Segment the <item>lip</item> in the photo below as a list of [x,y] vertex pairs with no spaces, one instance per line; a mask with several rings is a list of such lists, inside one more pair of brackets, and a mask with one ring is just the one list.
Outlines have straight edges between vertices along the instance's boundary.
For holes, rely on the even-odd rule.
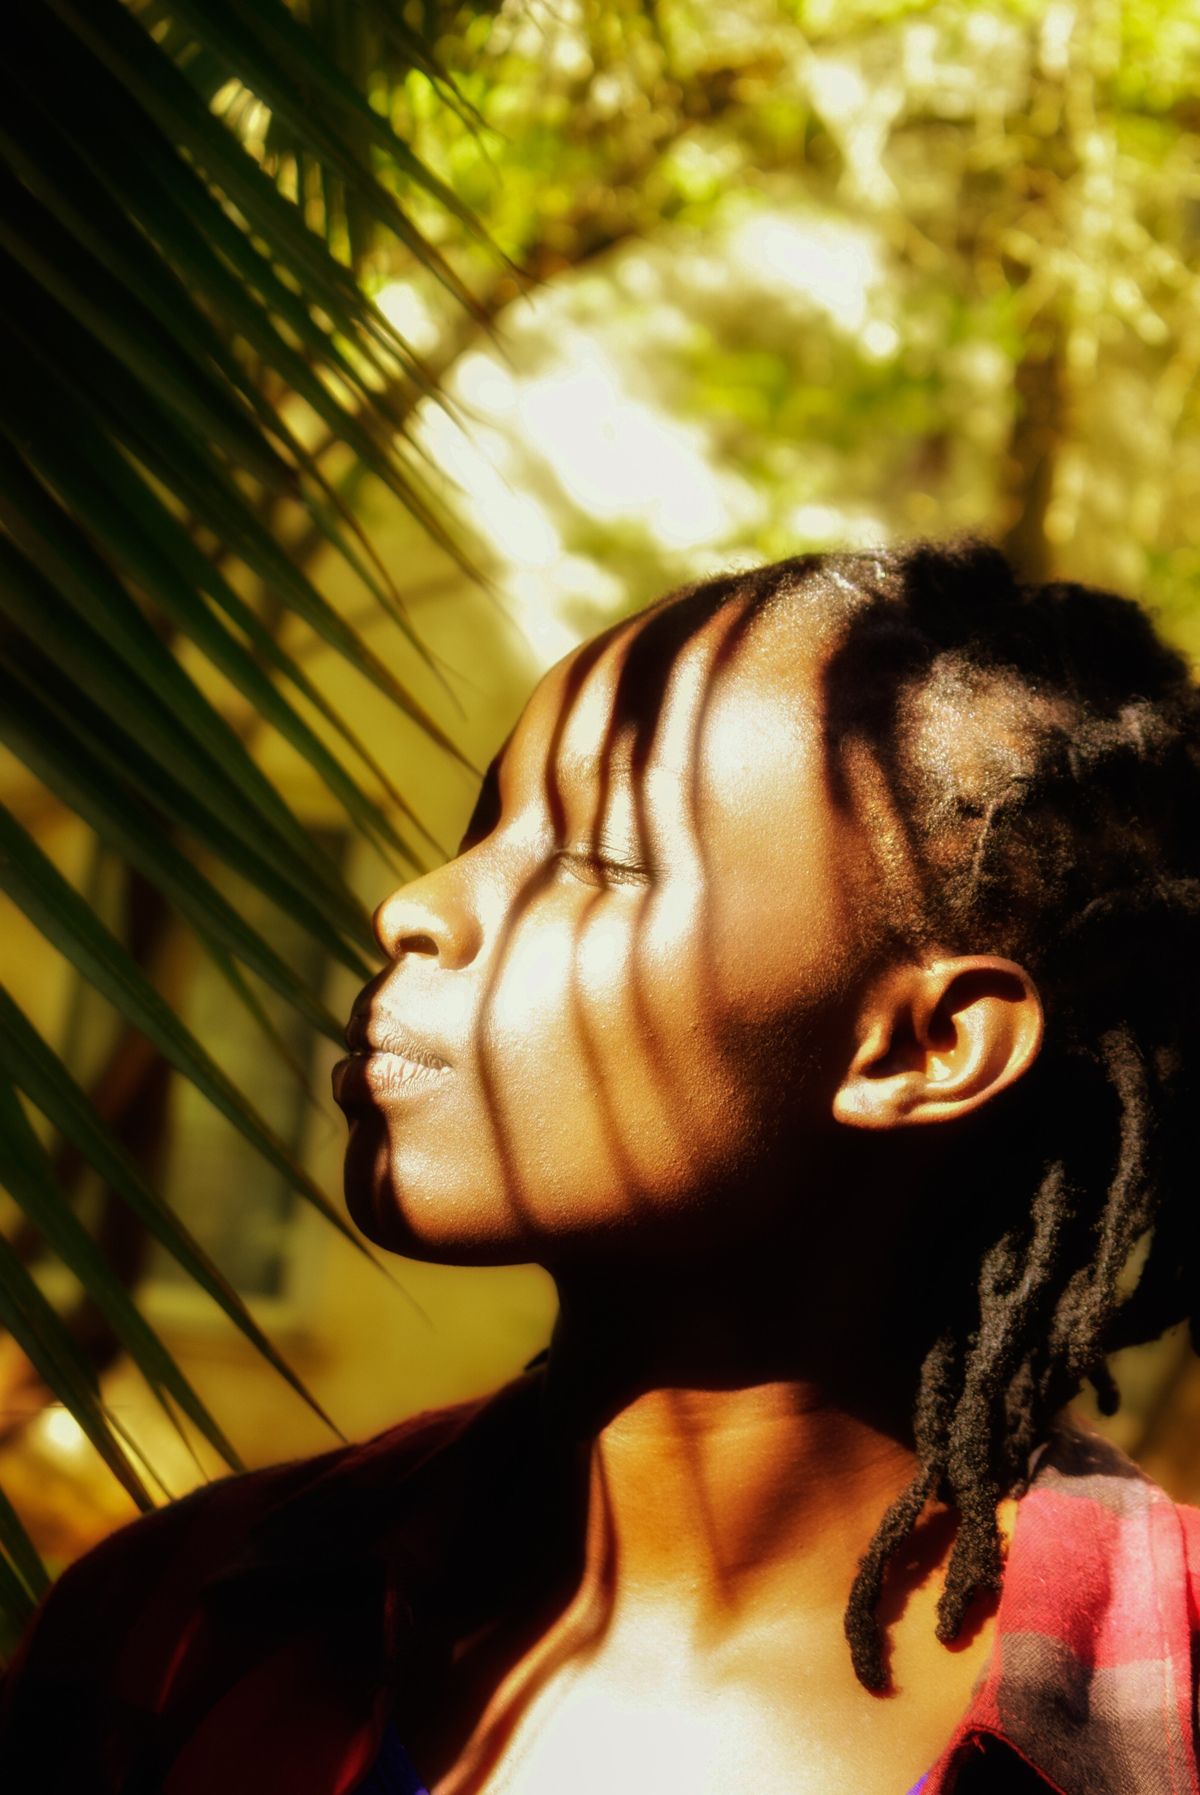
[[353,1053],[336,1064],[332,1072],[333,1099],[344,1109],[363,1103],[374,1103],[412,1097],[441,1083],[449,1074],[450,1068],[443,1063],[423,1064],[395,1051],[378,1050]]
[[439,1071],[450,1069],[446,1058],[402,1027],[394,1018],[364,1006],[352,1012],[345,1033],[345,1040],[352,1056],[361,1055],[395,1056],[416,1067]]
[[409,1032],[392,1015],[382,1011],[364,994],[354,1006],[344,1036],[351,1053],[332,1068],[333,1098],[344,1110],[413,1098],[432,1089],[450,1074],[451,1066],[444,1057]]

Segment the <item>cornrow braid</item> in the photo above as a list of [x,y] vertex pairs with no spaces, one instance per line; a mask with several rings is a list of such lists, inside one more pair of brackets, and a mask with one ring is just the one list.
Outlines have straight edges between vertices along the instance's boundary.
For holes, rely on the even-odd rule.
[[750,578],[780,603],[817,584],[838,625],[824,689],[830,786],[838,802],[854,803],[853,767],[865,753],[886,790],[891,860],[882,867],[892,948],[1001,953],[1023,963],[1038,983],[1047,1019],[1039,1060],[952,1145],[976,1188],[987,1164],[986,1198],[969,1249],[974,1275],[922,1361],[912,1417],[919,1473],[883,1518],[850,1590],[845,1625],[857,1678],[871,1690],[887,1686],[884,1641],[876,1612],[888,1563],[933,1495],[953,1505],[959,1522],[936,1618],[939,1639],[953,1640],[975,1595],[999,1587],[1003,1567],[996,1504],[1024,1490],[1030,1454],[1086,1379],[1108,1413],[1119,1400],[1106,1355],[1187,1320],[1200,1351],[1200,1251],[1191,1176],[1197,1107],[1200,920],[1200,698],[1185,666],[1130,600],[1070,583],[1022,586],[997,550],[974,542],[784,563]]

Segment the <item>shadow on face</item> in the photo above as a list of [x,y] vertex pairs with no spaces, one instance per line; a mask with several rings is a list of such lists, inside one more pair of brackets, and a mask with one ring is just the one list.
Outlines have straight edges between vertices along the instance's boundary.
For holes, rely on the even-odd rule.
[[755,641],[753,602],[707,591],[660,607],[580,649],[542,682],[489,775],[458,857],[389,897],[376,922],[390,965],[357,1003],[352,1041],[361,1054],[342,1074],[339,1095],[352,1124],[347,1190],[354,1219],[383,1245],[431,1257],[554,1261],[581,1251],[664,1251],[744,1231],[777,1200],[783,1167],[803,1186],[808,1143],[828,1102],[819,1069],[858,945],[846,902],[846,834],[824,791],[813,669],[777,666]]
[[708,1276],[764,1312],[795,1311],[798,1293],[828,1334],[831,1307],[860,1306],[864,1290],[897,1286],[898,1256],[916,1252],[908,1205],[935,1154],[916,1123],[959,1120],[1018,1076],[1038,1050],[1041,1012],[1027,977],[1007,961],[909,951],[896,919],[921,912],[930,870],[907,820],[897,773],[846,669],[846,601],[806,563],[686,591],[585,645],[544,678],[489,773],[458,857],[383,902],[375,926],[390,963],[356,1003],[337,1093],[351,1123],[345,1188],[353,1219],[377,1243],[412,1256],[459,1263],[541,1262],[559,1278],[604,1277],[613,1292],[649,1276],[660,1291]]

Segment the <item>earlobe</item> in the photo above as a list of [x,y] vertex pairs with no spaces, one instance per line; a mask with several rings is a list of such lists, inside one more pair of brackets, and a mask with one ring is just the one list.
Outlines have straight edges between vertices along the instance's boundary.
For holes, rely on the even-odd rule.
[[1039,994],[1029,974],[1015,962],[995,956],[963,956],[892,969],[863,996],[857,1047],[846,1075],[833,1098],[833,1117],[851,1127],[881,1129],[945,1121],[967,1114],[1013,1083],[1035,1061],[1043,1037],[1043,1012]]

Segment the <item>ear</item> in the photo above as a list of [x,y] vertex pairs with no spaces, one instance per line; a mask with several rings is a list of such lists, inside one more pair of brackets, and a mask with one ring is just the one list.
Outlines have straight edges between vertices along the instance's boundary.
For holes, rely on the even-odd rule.
[[1036,1058],[1043,1037],[1043,1013],[1039,993],[1027,972],[1014,961],[992,956],[966,956],[892,968],[864,993],[852,1062],[832,1101],[836,1120],[859,1128],[880,1129],[950,1120],[965,1115],[1014,1082]]

